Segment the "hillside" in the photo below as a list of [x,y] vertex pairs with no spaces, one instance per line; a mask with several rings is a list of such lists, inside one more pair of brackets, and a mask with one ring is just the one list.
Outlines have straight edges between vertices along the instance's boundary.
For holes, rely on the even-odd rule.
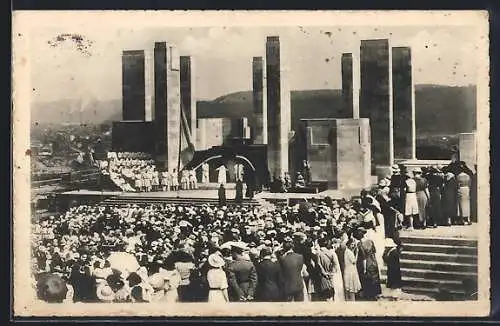
[[[469,132],[476,128],[476,86],[457,87],[430,85],[417,85],[415,97],[417,133],[433,133],[454,134],[460,132]],[[69,122],[102,123],[121,119],[121,99],[105,101],[91,101],[83,106],[80,113],[80,105],[77,100],[62,100],[53,102],[35,103],[32,108],[32,121],[58,123]],[[291,92],[292,125],[296,125],[301,118],[348,117],[341,106],[341,90],[302,90]],[[240,117],[249,116],[252,112],[252,91],[242,91],[222,96],[212,101],[197,101],[198,118],[223,117]]]

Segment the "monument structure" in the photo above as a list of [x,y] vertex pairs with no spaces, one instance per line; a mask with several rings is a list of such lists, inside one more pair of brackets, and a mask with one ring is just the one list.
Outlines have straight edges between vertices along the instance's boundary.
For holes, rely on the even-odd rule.
[[155,158],[160,169],[167,169],[171,171],[178,168],[178,164],[181,141],[181,133],[180,90],[180,75],[179,58],[176,47],[165,42],[156,42],[154,48],[154,72],[155,98],[154,113],[155,151]]
[[284,57],[280,47],[280,41],[278,36],[268,36],[266,43],[266,71],[267,115],[267,136],[268,166],[271,177],[275,175],[282,175],[288,171],[288,139],[291,126],[290,99],[290,92],[288,88],[287,77],[287,69],[283,64]]
[[412,73],[412,59],[410,47],[392,47],[392,79],[393,101],[393,119],[394,159],[416,159],[415,102],[415,94],[414,83]]
[[267,112],[265,78],[265,65],[262,57],[253,57],[252,68],[253,96],[253,107],[252,132],[252,137],[254,144],[267,144]]
[[307,159],[311,166],[311,180],[314,182],[327,182],[330,188],[341,190],[359,190],[370,185],[371,183],[370,163],[371,159],[370,150],[370,125],[368,119],[305,119],[301,121],[305,124],[307,143]]
[[360,100],[360,117],[369,119],[370,123],[371,137],[371,148],[372,162],[376,169],[376,172],[379,177],[385,177],[394,161],[393,128],[392,70],[391,48],[388,39],[376,39],[374,40],[362,40],[360,48],[360,79],[361,83]]
[[343,111],[348,113],[350,117],[355,118],[359,118],[359,89],[360,85],[359,78],[359,57],[355,56],[351,53],[343,53],[341,59],[342,90],[342,102],[344,106]]

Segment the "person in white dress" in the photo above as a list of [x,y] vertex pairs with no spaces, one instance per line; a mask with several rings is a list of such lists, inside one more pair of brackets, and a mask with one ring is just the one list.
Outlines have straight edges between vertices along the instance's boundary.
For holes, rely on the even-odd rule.
[[186,190],[188,189],[188,185],[189,181],[187,172],[188,172],[187,170],[183,170],[181,173],[181,178],[180,182],[181,184],[181,188],[182,190]]
[[177,169],[173,169],[173,170],[170,174],[170,184],[172,188],[173,191],[177,191],[179,186],[178,174],[176,170]]
[[220,166],[220,167],[215,170],[218,170],[218,184],[223,184],[224,186],[227,182],[227,168],[223,165]]
[[344,281],[345,297],[346,301],[355,301],[355,296],[361,289],[361,283],[360,281],[356,263],[357,263],[357,245],[355,240],[350,238],[346,245],[346,249],[344,255]]
[[209,164],[207,163],[203,163],[202,166],[202,184],[208,184],[209,182]]
[[225,265],[225,259],[215,252],[208,257],[208,263],[210,267],[207,273],[207,279],[209,287],[208,300],[209,303],[225,303],[229,302],[228,291],[228,283],[225,271],[221,268]]
[[162,171],[162,178],[161,180],[163,191],[170,191],[170,180],[169,175],[170,175],[168,171],[164,171],[163,173]]
[[196,171],[194,170],[190,170],[189,173],[189,188],[192,189],[196,189],[198,188],[197,183]]
[[239,180],[243,180],[244,165],[243,167],[243,165],[238,163],[239,164],[235,164],[234,168],[235,172],[236,181]]

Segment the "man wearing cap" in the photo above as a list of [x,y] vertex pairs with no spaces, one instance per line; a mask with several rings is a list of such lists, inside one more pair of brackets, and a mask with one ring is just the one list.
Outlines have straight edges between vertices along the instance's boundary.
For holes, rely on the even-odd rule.
[[258,282],[256,290],[256,301],[265,302],[277,302],[283,300],[283,279],[279,263],[272,260],[272,250],[268,247],[263,247],[260,252],[260,262],[256,266],[258,278]]
[[228,280],[229,286],[229,293],[230,301],[253,301],[258,278],[254,264],[243,256],[243,251],[247,249],[242,246],[234,245],[231,248],[232,256],[234,260],[229,264],[228,268],[230,279]]

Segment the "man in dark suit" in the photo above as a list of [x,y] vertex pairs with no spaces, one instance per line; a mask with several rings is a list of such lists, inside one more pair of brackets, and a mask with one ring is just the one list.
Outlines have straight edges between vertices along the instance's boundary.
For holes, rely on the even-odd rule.
[[258,278],[259,281],[256,290],[256,301],[265,302],[277,302],[283,300],[283,281],[280,264],[272,260],[272,250],[268,247],[263,247],[260,252],[261,261],[256,266]]
[[257,273],[253,263],[245,258],[243,254],[243,248],[233,245],[231,249],[234,261],[228,266],[229,278],[228,282],[229,288],[229,296],[231,301],[250,301],[254,299],[254,295],[257,284]]
[[305,270],[304,259],[302,255],[298,254],[293,251],[293,242],[289,241],[283,242],[283,254],[280,260],[280,263],[283,277],[284,287],[284,294],[287,301],[304,301],[304,288],[303,273]]

